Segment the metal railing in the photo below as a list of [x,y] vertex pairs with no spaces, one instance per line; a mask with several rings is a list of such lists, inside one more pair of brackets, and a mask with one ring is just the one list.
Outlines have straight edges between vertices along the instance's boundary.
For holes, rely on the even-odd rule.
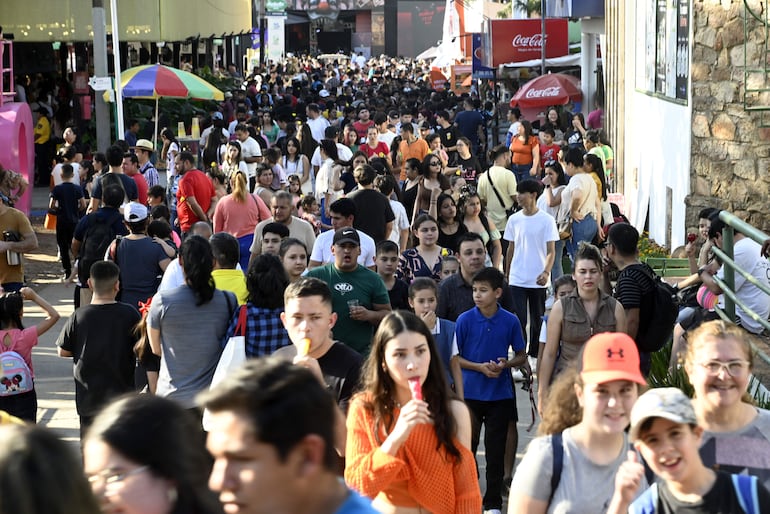
[[[770,297],[770,287],[760,282],[746,270],[736,266],[734,258],[734,234],[737,230],[746,237],[755,241],[761,245],[770,238],[770,236],[747,223],[733,214],[723,210],[718,217],[726,224],[722,233],[722,250],[714,245],[711,250],[722,261],[724,268],[724,275],[722,280],[714,274],[713,278],[722,290],[725,297],[724,308],[716,307],[716,312],[724,320],[735,324],[736,318],[736,304],[749,317],[763,326],[765,330],[770,331],[770,322],[746,306],[737,296],[735,292],[735,272],[739,273],[745,280],[755,286]],[[770,357],[751,342],[753,348],[757,356],[770,365]]]

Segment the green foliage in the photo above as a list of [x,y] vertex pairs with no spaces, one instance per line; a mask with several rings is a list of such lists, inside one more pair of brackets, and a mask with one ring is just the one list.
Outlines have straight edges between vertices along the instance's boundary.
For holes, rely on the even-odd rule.
[[663,246],[657,244],[654,240],[649,237],[649,233],[645,231],[640,236],[638,244],[639,256],[640,259],[643,263],[648,257],[661,258],[669,258],[670,254],[669,250]]
[[[171,99],[160,99],[158,107],[160,117],[166,116],[168,120],[167,126],[175,132],[179,121],[183,121],[190,133],[191,121],[194,116],[205,116],[211,108],[215,106],[217,102],[205,100]],[[124,99],[125,119],[134,118],[142,121],[142,133],[151,133],[153,129],[153,119],[156,101],[152,100]],[[164,126],[158,125],[158,131],[162,130]]]
[[648,378],[648,383],[651,388],[666,387],[676,387],[683,391],[688,397],[692,397],[694,391],[687,377],[683,366],[678,366],[676,370],[670,371],[669,366],[672,345],[670,340],[662,349],[651,354],[651,369]]

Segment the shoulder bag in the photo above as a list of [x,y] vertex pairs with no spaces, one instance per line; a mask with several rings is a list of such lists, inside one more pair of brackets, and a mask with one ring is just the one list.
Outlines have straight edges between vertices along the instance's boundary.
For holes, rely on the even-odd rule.
[[[501,195],[495,186],[492,180],[491,169],[486,171],[487,177],[494,192],[497,198],[501,205],[505,208],[505,203]],[[517,211],[515,201],[510,208],[506,208],[505,211],[506,217],[510,217],[512,215]]]

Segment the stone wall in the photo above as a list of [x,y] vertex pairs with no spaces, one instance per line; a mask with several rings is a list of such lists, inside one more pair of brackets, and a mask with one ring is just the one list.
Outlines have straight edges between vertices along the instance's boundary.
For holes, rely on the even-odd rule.
[[[727,209],[762,230],[770,231],[770,127],[762,128],[761,123],[770,124],[770,92],[753,92],[753,90],[770,87],[767,74],[760,72],[744,77],[744,43],[749,68],[762,68],[762,61],[770,57],[765,46],[765,30],[759,22],[746,13],[743,0],[693,0],[693,38],[691,62],[692,100],[691,194],[687,198],[687,227],[697,226],[697,212],[704,207],[717,207]],[[747,110],[744,101],[747,84],[749,91],[745,99],[749,107],[765,106],[764,120],[761,112]],[[748,0],[748,5],[764,16],[763,6],[754,0]],[[748,21],[747,37],[744,32],[744,16]]]

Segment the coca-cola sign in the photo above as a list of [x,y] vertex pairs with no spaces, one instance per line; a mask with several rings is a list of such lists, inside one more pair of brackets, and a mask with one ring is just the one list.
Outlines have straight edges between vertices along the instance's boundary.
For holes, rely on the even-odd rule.
[[561,87],[555,86],[557,87],[549,87],[542,89],[531,89],[526,92],[525,97],[529,99],[534,98],[539,98],[558,97],[561,92]]
[[492,52],[492,65],[496,66],[508,63],[525,61],[540,58],[543,45],[545,44],[546,57],[550,58],[563,56],[568,54],[568,28],[566,19],[547,19],[545,37],[542,32],[541,19],[532,19],[514,20],[491,20]]

